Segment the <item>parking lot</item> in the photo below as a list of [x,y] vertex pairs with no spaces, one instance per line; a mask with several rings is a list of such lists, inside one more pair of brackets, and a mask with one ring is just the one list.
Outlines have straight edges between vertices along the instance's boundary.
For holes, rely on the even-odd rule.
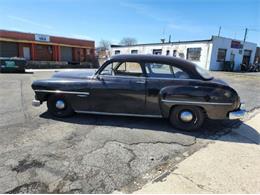
[[[167,120],[130,117],[87,115],[76,115],[70,118],[60,119],[51,117],[46,111],[46,105],[37,108],[31,107],[31,102],[34,96],[31,86],[33,80],[51,77],[52,71],[21,74],[0,74],[0,162],[0,193],[10,192],[15,193],[27,192],[56,193],[62,192],[67,193],[109,193],[123,189],[127,192],[133,192],[148,181],[159,177],[165,170],[172,169],[175,165],[223,135],[229,133],[231,129],[239,126],[242,122],[236,121],[209,121],[198,131],[190,133],[176,130],[171,127]],[[232,73],[214,72],[212,74],[226,81],[237,90],[245,104],[248,111],[252,111],[260,108],[260,73]]]

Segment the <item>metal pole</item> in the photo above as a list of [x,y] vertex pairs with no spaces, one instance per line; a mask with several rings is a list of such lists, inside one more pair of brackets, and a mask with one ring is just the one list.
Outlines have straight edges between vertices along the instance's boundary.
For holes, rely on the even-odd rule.
[[244,39],[244,43],[245,43],[247,35],[248,29],[247,27],[245,30]]
[[220,35],[221,31],[221,27],[220,25],[218,33],[218,38]]

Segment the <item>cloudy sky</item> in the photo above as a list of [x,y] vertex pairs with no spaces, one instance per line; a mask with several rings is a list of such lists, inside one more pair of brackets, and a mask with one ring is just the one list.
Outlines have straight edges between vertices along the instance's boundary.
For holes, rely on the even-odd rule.
[[208,39],[213,35],[218,35],[219,26],[221,26],[221,36],[231,37],[237,39],[243,39],[245,28],[249,28],[247,39],[248,41],[255,42],[260,46],[260,0],[138,0],[39,0],[0,0],[0,29],[14,30],[19,31],[62,36],[73,37],[83,39],[90,39],[94,40],[98,43],[101,39],[109,40],[115,44],[119,42],[124,37],[135,37],[139,43],[159,42],[162,37],[168,39],[170,34],[173,41],[203,39]]

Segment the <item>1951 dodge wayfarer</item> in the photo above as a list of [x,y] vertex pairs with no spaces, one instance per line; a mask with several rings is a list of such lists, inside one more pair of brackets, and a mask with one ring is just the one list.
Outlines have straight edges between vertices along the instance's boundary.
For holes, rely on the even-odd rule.
[[88,70],[59,72],[54,74],[52,78],[44,80],[38,80],[33,82],[32,87],[35,92],[35,100],[33,100],[33,105],[38,106],[47,100],[48,111],[56,117],[67,117],[74,113],[81,113],[102,114],[126,116],[159,117],[168,118],[174,127],[185,130],[191,130],[198,129],[203,123],[205,118],[214,119],[240,119],[245,115],[245,111],[239,107],[241,107],[240,99],[236,91],[221,80],[213,78],[203,69],[191,62],[179,58],[154,55],[116,55],[104,63],[97,71],[92,73]]

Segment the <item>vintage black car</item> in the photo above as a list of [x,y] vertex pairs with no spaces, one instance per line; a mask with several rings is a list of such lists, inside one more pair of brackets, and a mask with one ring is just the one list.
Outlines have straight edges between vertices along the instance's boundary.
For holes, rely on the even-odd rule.
[[189,130],[193,130],[199,128],[203,123],[205,118],[214,119],[238,119],[243,117],[246,112],[239,107],[241,106],[240,99],[236,91],[221,80],[211,77],[206,71],[195,64],[179,58],[154,55],[116,55],[104,63],[97,71],[92,73],[88,70],[80,71],[57,72],[51,79],[33,81],[32,87],[35,92],[35,98],[32,105],[37,106],[46,101],[50,113],[58,117],[65,117],[75,113],[81,113],[102,114],[126,116],[159,117],[169,119],[172,125],[180,129]]

